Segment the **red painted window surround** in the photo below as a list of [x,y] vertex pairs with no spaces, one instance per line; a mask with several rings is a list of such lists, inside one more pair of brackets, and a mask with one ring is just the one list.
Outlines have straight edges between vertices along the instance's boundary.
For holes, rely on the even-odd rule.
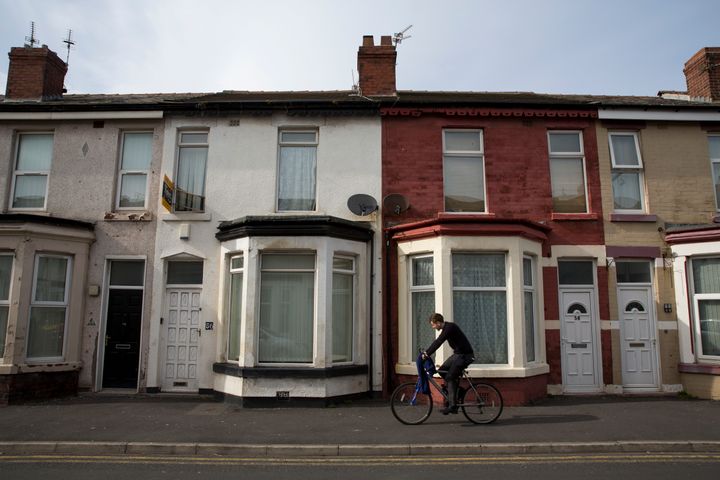
[[720,376],[720,365],[700,364],[687,364],[680,363],[678,366],[678,371],[682,373],[696,373],[701,374],[716,375]]

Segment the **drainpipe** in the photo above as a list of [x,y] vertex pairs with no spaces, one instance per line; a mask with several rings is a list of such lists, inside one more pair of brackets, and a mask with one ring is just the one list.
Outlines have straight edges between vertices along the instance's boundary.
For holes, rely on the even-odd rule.
[[386,304],[386,312],[384,325],[385,343],[387,363],[385,370],[386,377],[385,380],[386,391],[390,393],[392,384],[391,376],[392,368],[392,341],[390,333],[391,314],[392,310],[390,281],[391,277],[390,270],[390,236],[389,232],[385,231],[385,287],[383,291]]
[[369,333],[370,337],[369,342],[369,353],[368,366],[369,370],[368,374],[369,378],[368,391],[370,397],[373,397],[373,379],[374,373],[373,369],[374,345],[374,295],[375,292],[374,287],[375,278],[374,259],[374,245],[375,237],[374,235],[370,242],[370,275],[369,284],[370,288],[369,323]]

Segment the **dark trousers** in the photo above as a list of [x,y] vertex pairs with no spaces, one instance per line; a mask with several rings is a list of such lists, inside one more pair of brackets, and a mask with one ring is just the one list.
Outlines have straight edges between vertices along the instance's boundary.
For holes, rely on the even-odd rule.
[[448,390],[450,406],[455,406],[457,403],[457,394],[458,380],[464,369],[474,361],[474,356],[471,354],[453,354],[443,363],[438,372],[445,381]]

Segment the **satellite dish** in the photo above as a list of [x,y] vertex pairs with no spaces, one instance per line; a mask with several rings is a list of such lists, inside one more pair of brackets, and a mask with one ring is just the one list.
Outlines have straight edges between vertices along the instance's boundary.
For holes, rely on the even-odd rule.
[[408,201],[403,195],[399,194],[389,194],[384,198],[383,203],[383,207],[385,211],[391,212],[397,215],[407,210],[410,206]]
[[355,194],[350,197],[347,202],[347,205],[349,209],[353,214],[361,216],[366,216],[378,209],[377,201],[371,196],[366,194]]

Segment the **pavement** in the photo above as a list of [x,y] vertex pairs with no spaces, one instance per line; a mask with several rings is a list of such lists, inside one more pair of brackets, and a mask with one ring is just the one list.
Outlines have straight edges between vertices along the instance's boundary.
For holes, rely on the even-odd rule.
[[443,416],[437,407],[425,424],[414,426],[403,425],[393,418],[387,400],[363,399],[324,408],[247,408],[216,400],[212,396],[145,394],[128,395],[82,394],[77,397],[38,403],[0,407],[0,455],[35,454],[120,455],[221,455],[239,457],[460,455],[628,452],[720,452],[720,402],[669,396],[567,396],[549,397],[531,406],[506,407],[498,421],[489,425],[473,425],[462,414]]

